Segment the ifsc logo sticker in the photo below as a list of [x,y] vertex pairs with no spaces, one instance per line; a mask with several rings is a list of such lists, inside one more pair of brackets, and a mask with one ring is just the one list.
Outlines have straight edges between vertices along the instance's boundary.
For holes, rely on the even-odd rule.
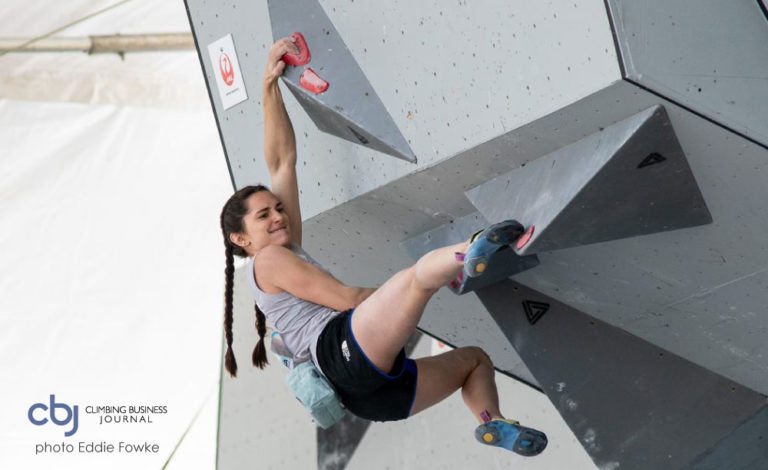
[[[72,407],[63,403],[57,403],[54,394],[50,394],[49,406],[43,403],[36,403],[30,406],[28,413],[28,418],[31,423],[37,426],[45,425],[49,420],[59,426],[65,426],[72,422],[72,428],[64,434],[67,437],[74,435],[78,429],[78,405]],[[66,413],[66,419],[57,419],[56,412],[57,409],[62,410]]]

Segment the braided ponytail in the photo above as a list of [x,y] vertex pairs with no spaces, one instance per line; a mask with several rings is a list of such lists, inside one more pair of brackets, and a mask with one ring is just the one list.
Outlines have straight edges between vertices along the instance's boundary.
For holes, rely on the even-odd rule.
[[[220,223],[225,246],[226,267],[225,272],[225,289],[224,328],[227,345],[225,356],[225,367],[232,377],[236,377],[237,365],[232,348],[233,336],[232,330],[233,318],[233,289],[234,265],[234,256],[247,257],[248,255],[243,248],[235,244],[228,238],[231,233],[242,233],[244,229],[243,218],[248,211],[246,201],[250,195],[260,191],[267,191],[268,189],[260,184],[255,186],[248,186],[236,192],[227,202],[224,206],[220,218]],[[259,340],[254,350],[252,360],[255,366],[262,370],[268,363],[264,341],[264,337],[266,333],[266,318],[256,305],[256,328],[259,335]]]
[[265,316],[258,306],[259,305],[255,305],[256,321],[256,328],[259,336],[259,340],[256,345],[253,352],[252,359],[253,365],[262,370],[268,363],[264,341],[264,337],[266,333],[266,320]]
[[237,365],[232,348],[233,336],[232,330],[233,318],[233,285],[234,263],[231,247],[227,245],[225,249],[226,260],[225,277],[225,309],[224,322],[225,336],[227,344],[227,348],[225,356],[225,367],[232,377],[236,377],[237,369]]

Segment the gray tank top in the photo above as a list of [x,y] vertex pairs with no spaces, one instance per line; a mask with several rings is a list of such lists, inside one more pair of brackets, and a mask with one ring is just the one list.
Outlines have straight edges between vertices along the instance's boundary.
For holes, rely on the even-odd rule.
[[[262,291],[257,285],[254,274],[254,257],[249,260],[247,278],[254,295],[256,303],[261,310],[279,332],[285,344],[293,354],[295,364],[312,360],[320,371],[316,356],[316,346],[319,335],[329,321],[339,313],[331,308],[313,303],[296,297],[287,292],[276,294],[268,294]],[[325,268],[316,261],[298,245],[292,243],[290,249],[304,260],[327,272]]]

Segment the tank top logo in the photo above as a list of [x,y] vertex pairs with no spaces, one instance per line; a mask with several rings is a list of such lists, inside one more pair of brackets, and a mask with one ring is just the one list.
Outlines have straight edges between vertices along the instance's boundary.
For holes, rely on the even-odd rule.
[[342,343],[341,347],[342,353],[346,361],[349,362],[350,360],[350,353],[347,344],[346,340],[345,339]]

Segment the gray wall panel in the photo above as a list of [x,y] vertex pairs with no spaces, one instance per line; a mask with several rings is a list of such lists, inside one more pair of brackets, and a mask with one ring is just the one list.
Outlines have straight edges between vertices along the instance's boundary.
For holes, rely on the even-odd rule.
[[[504,281],[476,293],[533,373],[550,399],[600,468],[678,470],[715,445],[743,422],[765,407],[766,397],[607,324],[512,281]],[[523,310],[523,302],[543,302],[548,310],[536,325],[530,325]]]
[[[765,291],[746,287],[752,297],[728,295],[727,285],[732,289],[768,267],[768,248],[763,242],[763,234],[768,232],[768,211],[762,202],[766,197],[763,172],[768,170],[768,152],[667,102],[663,102],[715,222],[710,225],[539,254],[541,265],[514,277],[518,281],[695,362],[763,393],[768,392],[768,362],[757,341],[768,322]],[[372,228],[391,243],[377,244],[382,259],[398,259],[397,266],[406,266],[410,261],[396,244],[473,211],[468,202],[449,188],[469,188],[585,136],[660,102],[657,97],[622,81],[578,103],[425,170],[403,178],[342,206],[346,217],[336,219],[332,210],[315,219],[319,233],[349,232],[349,223]],[[501,353],[510,345],[490,329],[486,338],[465,320],[466,311],[482,311],[471,296],[458,297],[445,290],[431,301],[420,325],[428,331],[461,346],[468,339],[494,352],[491,357],[505,369],[509,367]],[[696,309],[684,321],[676,307],[699,299],[728,305],[728,311]],[[365,269],[331,255],[343,280],[347,272],[357,279]],[[754,314],[748,322],[732,321],[728,333],[721,329],[721,314],[744,315]],[[350,218],[347,214],[364,213],[365,219]],[[745,357],[740,350],[756,352]]]
[[[768,164],[765,150],[666,102],[664,104],[714,219],[713,225],[540,254],[541,265],[516,277],[520,282],[716,372],[764,393],[768,388],[765,356],[760,342],[766,326],[765,298],[759,273],[768,266],[762,235],[766,232],[765,192],[761,170]],[[655,96],[622,81],[578,103],[432,167],[417,172],[307,220],[305,247],[343,281],[363,285],[376,285],[412,262],[399,243],[472,211],[471,205],[451,188],[467,188],[585,136],[659,102]],[[458,297],[444,289],[431,301],[419,326],[457,345],[477,344],[485,348],[500,368],[529,374],[510,344],[473,295]],[[692,305],[689,312],[681,314],[679,309],[695,301],[705,301],[708,308]],[[735,320],[723,322],[724,308]]]
[[[764,393],[768,392],[768,362],[762,354],[754,332],[768,323],[765,290],[750,290],[751,296],[730,294],[726,287],[748,282],[768,267],[768,249],[762,240],[768,229],[768,211],[763,203],[766,197],[764,172],[768,170],[768,151],[679,108],[665,104],[676,132],[714,220],[711,225],[540,254],[541,266],[520,274],[516,279],[523,283],[651,341],[698,363],[711,366],[713,370]],[[621,85],[613,91],[624,90],[622,97],[610,91],[596,95],[593,105],[605,109],[634,108],[630,103],[649,103],[657,100],[648,93],[630,94],[631,85]],[[712,305],[707,311],[698,306],[683,321],[677,307],[698,300]],[[751,321],[731,321],[733,330],[727,334],[717,326],[723,323],[723,316],[749,316]],[[747,359],[738,351],[743,350],[756,352]],[[727,305],[725,312],[713,305]]]
[[[285,87],[283,92],[297,135],[302,214],[307,218],[412,172],[434,165],[447,157],[542,116],[591,93],[620,78],[606,11],[601,0],[531,4],[521,0],[450,4],[437,1],[415,3],[399,0],[387,2],[328,0],[320,3],[418,158],[419,165],[402,162],[318,131]],[[228,1],[214,4],[200,0],[187,0],[193,27],[201,48],[232,32],[249,94],[248,101],[223,112],[215,92],[213,102],[236,185],[269,181],[262,156],[263,143],[260,98],[263,69],[272,36],[266,2]],[[213,77],[206,51],[202,65],[210,83]]]
[[664,0],[629,1],[625,0],[608,0],[625,67],[629,78],[768,146],[768,89],[766,85],[768,78],[768,22],[757,0],[680,0],[671,2]]
[[744,423],[730,435],[721,441],[718,445],[702,456],[684,470],[754,470],[766,468],[768,464],[768,446],[765,442],[768,437],[768,407],[764,407],[761,411]]

